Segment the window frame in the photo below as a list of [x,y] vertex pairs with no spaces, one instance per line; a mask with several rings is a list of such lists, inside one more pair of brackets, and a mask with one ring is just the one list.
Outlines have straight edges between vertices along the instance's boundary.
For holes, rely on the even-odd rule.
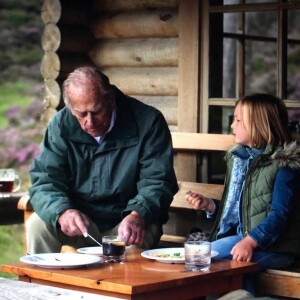
[[[270,3],[251,3],[217,5],[224,2],[219,0],[212,0],[210,1],[203,1],[201,5],[201,40],[206,42],[201,42],[201,50],[200,87],[200,104],[199,127],[200,132],[209,132],[209,110],[211,106],[220,107],[234,107],[237,98],[229,98],[209,97],[211,88],[209,78],[210,40],[211,36],[209,22],[211,14],[222,13],[240,13],[244,15],[247,12],[277,11],[277,19],[278,23],[277,38],[272,38],[248,35],[246,34],[234,34],[222,33],[222,43],[224,37],[238,37],[240,41],[251,40],[249,39],[266,41],[271,39],[278,44],[276,45],[277,57],[276,62],[277,68],[276,95],[284,100],[287,108],[300,108],[300,99],[295,100],[287,99],[287,49],[289,41],[287,37],[288,10],[300,9],[300,3],[296,1],[290,1],[280,0]],[[236,85],[238,97],[244,95],[245,87],[245,49],[242,41],[238,49],[239,57],[239,67],[236,72]],[[297,39],[294,43],[300,43]]]

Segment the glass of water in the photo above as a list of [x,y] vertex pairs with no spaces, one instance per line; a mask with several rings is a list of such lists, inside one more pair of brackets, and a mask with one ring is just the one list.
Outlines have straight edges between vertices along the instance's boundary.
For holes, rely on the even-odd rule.
[[207,241],[202,241],[198,240],[200,241],[186,241],[184,245],[185,251],[185,266],[186,270],[199,271],[207,271],[210,269],[211,261],[211,243]]

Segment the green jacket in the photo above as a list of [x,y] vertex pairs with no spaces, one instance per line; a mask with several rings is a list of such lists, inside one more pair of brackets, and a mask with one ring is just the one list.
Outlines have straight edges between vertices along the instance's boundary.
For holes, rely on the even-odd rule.
[[[263,230],[257,230],[258,226],[265,222],[262,228],[266,229],[266,222],[273,222],[273,226],[278,220],[273,216],[267,220],[270,214],[272,201],[273,197],[276,197],[274,190],[275,179],[280,168],[288,167],[300,173],[300,148],[295,142],[283,147],[272,148],[269,145],[264,152],[255,158],[246,174],[241,202],[242,230],[243,236],[255,234],[259,234],[261,241],[260,246],[270,251],[281,252],[300,255],[300,200],[300,187],[293,191],[285,191],[294,193],[292,201],[293,205],[285,227],[283,232],[279,237],[263,238]],[[223,214],[228,193],[229,180],[231,176],[233,161],[232,151],[229,151],[226,156],[227,164],[227,172],[225,182],[225,188],[216,218],[216,222],[211,235],[213,241],[216,237],[217,231]],[[279,211],[277,218],[282,216]],[[277,190],[282,188],[277,186]]]
[[100,231],[105,231],[115,226],[128,214],[134,210],[144,217],[146,226],[157,221],[163,224],[168,220],[168,210],[174,194],[179,190],[173,167],[173,155],[171,135],[167,124],[162,114],[156,109],[124,95],[119,90],[115,89],[116,97],[116,118],[114,127],[106,136],[100,146],[94,138],[84,132],[68,108],[64,108],[56,114],[46,130],[41,153],[32,163],[30,173],[32,184],[30,191],[31,202],[34,209],[43,220],[56,227],[60,215],[67,209],[78,209],[87,215],[97,224]]

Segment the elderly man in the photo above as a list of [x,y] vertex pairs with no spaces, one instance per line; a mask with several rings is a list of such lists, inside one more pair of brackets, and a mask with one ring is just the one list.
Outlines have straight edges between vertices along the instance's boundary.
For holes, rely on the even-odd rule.
[[102,235],[117,234],[125,240],[126,244],[148,249],[156,245],[162,234],[162,226],[168,219],[168,208],[178,188],[173,166],[172,142],[168,126],[162,114],[156,109],[127,96],[110,83],[108,78],[94,67],[80,67],[70,74],[63,84],[63,95],[66,107],[57,113],[49,125],[45,134],[41,154],[33,161],[30,171],[32,185],[30,189],[31,202],[35,211],[27,222],[27,248],[29,253],[59,252],[62,245],[69,245],[76,248],[96,245],[93,241],[85,237],[87,233],[101,241]]

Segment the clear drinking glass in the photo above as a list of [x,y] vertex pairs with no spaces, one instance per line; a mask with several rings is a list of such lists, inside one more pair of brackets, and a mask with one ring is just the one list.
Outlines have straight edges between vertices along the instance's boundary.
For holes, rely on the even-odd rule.
[[19,176],[14,169],[0,169],[0,193],[9,193],[16,192],[20,189],[21,185],[21,181],[19,177]]
[[185,266],[186,270],[199,271],[207,271],[210,269],[211,261],[211,243],[207,241],[186,241],[184,245],[185,251]]

